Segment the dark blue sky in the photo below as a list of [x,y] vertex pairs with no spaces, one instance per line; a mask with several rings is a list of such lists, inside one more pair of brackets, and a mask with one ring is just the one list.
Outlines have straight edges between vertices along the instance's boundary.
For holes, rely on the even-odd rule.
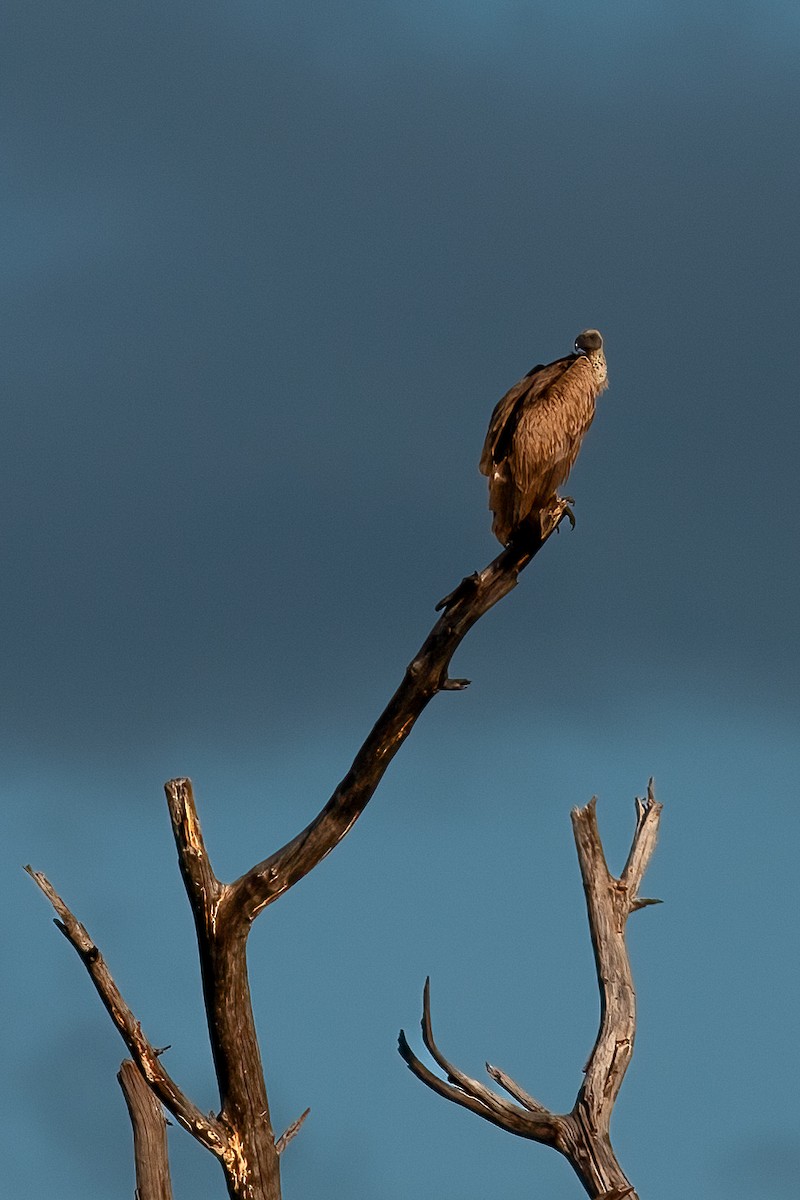
[[[509,598],[470,635],[454,665],[474,686],[435,701],[348,842],[261,921],[253,936],[253,985],[277,1125],[312,1104],[312,1117],[284,1160],[287,1197],[568,1197],[580,1187],[556,1155],[510,1138],[430,1095],[408,1075],[393,1048],[398,1027],[416,1032],[421,984],[429,972],[442,1048],[474,1074],[488,1056],[554,1107],[571,1105],[596,1027],[596,992],[567,812],[597,791],[613,869],[623,865],[635,795],[653,772],[667,809],[648,888],[668,903],[637,916],[630,934],[642,1014],[637,1052],[614,1116],[618,1153],[642,1195],[785,1200],[797,1174],[792,1027],[798,986],[793,894],[797,837],[798,566],[796,322],[800,16],[788,3],[361,3],[7,3],[2,20],[4,434],[0,446],[3,581],[2,786],[10,819],[1,869],[13,928],[6,985],[12,1185],[59,1199],[132,1192],[128,1123],[114,1077],[122,1046],[19,863],[45,869],[98,941],[154,1043],[172,1042],[170,1068],[204,1106],[215,1104],[189,923],[159,789],[168,776],[192,775],[217,871],[234,876],[304,825],[327,798],[432,622],[434,601],[495,553],[477,459],[493,403],[533,363],[566,354],[581,327],[605,334],[612,382],[570,482],[579,525],[553,540]],[[222,1177],[178,1129],[172,1136],[177,1195],[220,1196]]]

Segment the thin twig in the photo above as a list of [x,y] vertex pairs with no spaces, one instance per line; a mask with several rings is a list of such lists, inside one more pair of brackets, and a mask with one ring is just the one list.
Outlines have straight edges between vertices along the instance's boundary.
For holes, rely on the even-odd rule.
[[289,1143],[297,1134],[312,1110],[308,1106],[295,1121],[291,1123],[280,1137],[275,1141],[275,1147],[278,1154],[282,1154]]
[[537,1113],[548,1113],[548,1109],[533,1097],[514,1080],[499,1068],[487,1062],[485,1066],[488,1074],[506,1091],[529,1111]]

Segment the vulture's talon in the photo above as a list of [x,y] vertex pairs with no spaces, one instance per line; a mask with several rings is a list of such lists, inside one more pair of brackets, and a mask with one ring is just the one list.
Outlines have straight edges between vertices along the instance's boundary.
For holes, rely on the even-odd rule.
[[542,510],[540,517],[542,539],[546,540],[553,532],[560,533],[560,526],[565,518],[569,520],[571,527],[575,528],[575,517],[570,505],[575,500],[571,497],[556,497],[552,502],[549,508]]

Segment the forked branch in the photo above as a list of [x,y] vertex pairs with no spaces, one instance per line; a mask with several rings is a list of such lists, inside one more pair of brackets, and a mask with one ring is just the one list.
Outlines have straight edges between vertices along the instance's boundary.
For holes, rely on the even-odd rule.
[[[555,506],[545,535],[531,533],[509,546],[482,571],[469,576],[437,606],[441,614],[358,753],[349,771],[317,817],[292,840],[230,884],[217,879],[206,849],[190,780],[174,778],[165,787],[179,865],[195,922],[209,1034],[220,1094],[219,1115],[207,1117],[184,1095],[161,1065],[158,1055],[120,994],[96,945],[42,874],[27,869],[59,914],[57,924],[78,952],[137,1067],[157,1098],[221,1162],[230,1196],[236,1200],[280,1200],[279,1156],[305,1120],[306,1112],[277,1139],[273,1132],[250,996],[246,960],[247,935],[256,916],[318,864],[341,841],[366,807],[388,766],[432,697],[442,691],[461,690],[469,681],[449,678],[449,663],[465,635],[483,614],[515,587],[519,575],[568,514],[566,506]],[[481,1104],[505,1122],[513,1119],[512,1107],[486,1089]]]
[[585,1070],[585,1077],[570,1114],[551,1113],[503,1071],[486,1063],[488,1073],[517,1103],[513,1103],[456,1068],[440,1051],[432,1035],[429,980],[424,984],[422,1038],[431,1056],[446,1076],[445,1080],[425,1066],[411,1049],[402,1030],[399,1039],[399,1052],[413,1073],[433,1091],[518,1136],[553,1146],[568,1159],[592,1200],[636,1200],[636,1194],[619,1165],[611,1145],[609,1131],[611,1112],[632,1055],[635,1033],[635,995],[624,935],[626,921],[631,912],[658,901],[639,898],[639,887],[655,847],[662,806],[655,799],[651,779],[646,801],[636,800],[637,823],[627,863],[619,879],[609,874],[597,825],[595,799],[584,808],[572,810],[572,822],[584,888],[601,998],[600,1030]]

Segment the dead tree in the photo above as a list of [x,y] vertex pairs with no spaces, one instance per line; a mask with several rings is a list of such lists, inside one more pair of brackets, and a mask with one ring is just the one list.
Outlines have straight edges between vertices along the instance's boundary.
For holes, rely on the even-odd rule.
[[514,1103],[452,1065],[439,1049],[433,1035],[430,1011],[430,980],[426,981],[423,998],[422,1035],[424,1044],[446,1079],[429,1070],[411,1049],[402,1030],[399,1037],[399,1052],[415,1076],[438,1094],[466,1108],[512,1134],[553,1147],[567,1158],[592,1200],[637,1200],[637,1195],[618,1163],[611,1144],[609,1130],[612,1110],[633,1052],[636,1020],[635,993],[625,941],[626,918],[635,910],[660,901],[640,898],[639,887],[655,846],[662,805],[655,800],[651,779],[646,801],[636,800],[636,828],[627,861],[619,879],[612,876],[607,867],[596,819],[596,800],[571,813],[586,902],[601,999],[600,1027],[574,1106],[569,1114],[552,1113],[503,1071],[486,1062],[487,1074],[513,1098]]
[[[168,781],[165,788],[180,868],[194,919],[200,957],[203,995],[221,1105],[216,1115],[203,1113],[173,1080],[120,992],[94,940],[42,873],[26,868],[57,912],[56,924],[80,956],[139,1073],[159,1103],[221,1163],[229,1195],[236,1200],[280,1200],[280,1155],[307,1115],[303,1114],[278,1138],[273,1132],[249,989],[246,954],[248,934],[255,918],[324,859],[351,829],[373,795],[388,766],[428,703],[438,692],[463,689],[470,681],[448,677],[449,664],[456,649],[475,622],[515,587],[518,576],[569,513],[566,502],[559,502],[544,536],[531,533],[511,544],[481,572],[469,576],[437,606],[440,616],[354,760],[352,766],[318,816],[292,840],[229,884],[217,878],[207,853],[189,779]],[[160,1146],[153,1117],[139,1105],[132,1114],[140,1146]],[[154,1199],[166,1200],[169,1185],[163,1169],[147,1184]]]

